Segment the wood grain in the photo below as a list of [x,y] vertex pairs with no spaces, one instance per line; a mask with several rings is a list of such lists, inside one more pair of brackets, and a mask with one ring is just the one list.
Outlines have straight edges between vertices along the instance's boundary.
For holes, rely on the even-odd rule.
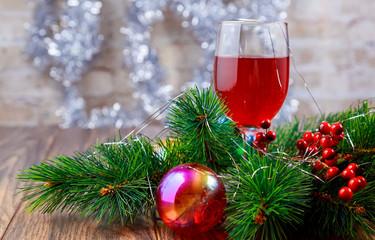
[[207,232],[203,233],[199,233],[181,234],[175,232],[165,225],[162,221],[159,221],[155,224],[157,224],[157,233],[158,239],[167,240],[197,240],[195,239],[202,240],[223,240],[227,239],[228,236],[226,232],[224,227],[217,227]]
[[52,142],[57,132],[57,127],[32,128],[7,128],[1,127],[0,130],[0,187],[0,236],[3,236],[20,204],[21,194],[15,195],[22,183],[15,181],[16,174],[19,173],[19,169],[22,169],[35,163],[45,155],[48,148]]
[[[106,225],[101,223],[97,223],[91,219],[82,219],[78,216],[70,215],[67,213],[54,213],[51,215],[46,215],[35,213],[28,216],[24,213],[25,205],[23,202],[15,213],[6,231],[3,235],[2,239],[157,239],[153,222],[149,218],[141,217],[134,224],[123,226],[116,224]],[[101,128],[93,130],[75,128],[77,129],[67,129],[58,131],[55,137],[51,143],[43,158],[35,162],[40,162],[46,158],[54,157],[61,154],[70,155],[75,151],[80,151],[88,148],[93,144],[95,144],[98,140],[102,142],[113,138],[114,135],[118,135],[118,129]],[[122,130],[122,135],[126,134],[129,130]],[[14,177],[9,179],[13,182]],[[17,199],[18,204],[21,202]]]

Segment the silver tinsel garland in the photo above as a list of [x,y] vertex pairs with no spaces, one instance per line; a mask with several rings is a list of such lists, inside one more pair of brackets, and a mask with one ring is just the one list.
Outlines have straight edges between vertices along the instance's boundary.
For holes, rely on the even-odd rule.
[[[65,95],[63,107],[57,112],[64,118],[63,127],[76,125],[92,128],[102,126],[131,127],[138,124],[171,98],[172,86],[164,84],[164,70],[159,63],[158,52],[151,47],[151,31],[154,23],[163,19],[166,11],[170,11],[182,17],[181,27],[194,34],[201,47],[203,54],[199,58],[200,67],[193,69],[193,78],[179,90],[184,90],[195,85],[206,87],[210,85],[213,68],[213,62],[218,21],[241,18],[280,21],[286,18],[285,9],[290,5],[290,0],[238,0],[225,3],[221,0],[198,1],[194,0],[129,0],[129,6],[126,10],[126,26],[119,30],[127,37],[124,46],[124,62],[130,73],[129,77],[135,89],[133,96],[135,104],[125,109],[118,102],[110,107],[93,109],[88,119],[84,113],[85,104],[74,84],[88,67],[93,55],[99,51],[102,38],[99,31],[99,14],[101,7],[101,2],[97,0],[68,0],[60,7],[62,13],[57,16],[57,7],[54,0],[38,0],[39,4],[35,14],[35,24],[30,30],[32,35],[26,51],[34,60],[34,64],[44,69],[49,69],[51,77],[63,82]],[[299,101],[288,98],[279,115],[279,120],[284,120],[290,117],[296,110]]]
[[[126,26],[120,30],[127,38],[125,42],[124,61],[127,67],[131,70],[130,79],[134,85],[136,90],[134,97],[141,100],[140,108],[146,113],[150,114],[169,99],[171,87],[167,86],[161,82],[164,80],[164,71],[159,62],[157,51],[151,47],[151,32],[153,24],[164,19],[164,13],[167,10],[181,16],[183,20],[180,26],[193,33],[202,49],[203,54],[199,58],[200,67],[193,69],[193,77],[190,81],[185,83],[180,90],[183,91],[195,85],[202,87],[208,87],[212,81],[213,63],[218,22],[225,20],[232,20],[240,18],[279,21],[285,20],[286,16],[285,10],[290,4],[290,0],[246,0],[230,2],[226,4],[221,0],[198,1],[194,0],[130,0],[131,5],[126,10]],[[286,121],[297,109],[298,101],[288,98],[284,106],[277,117],[279,121]]]
[[48,71],[50,76],[57,81],[61,81],[64,88],[64,94],[63,105],[56,113],[63,118],[62,127],[77,126],[83,126],[86,124],[85,101],[80,95],[75,85],[76,82],[80,80],[82,75],[89,67],[91,61],[96,53],[100,52],[100,47],[103,37],[100,33],[100,19],[99,15],[102,5],[101,1],[95,0],[68,0],[64,1],[44,0],[35,1],[37,5],[34,15],[35,24],[29,27],[30,39],[26,47],[25,52],[27,56],[33,59],[33,64],[40,69]]

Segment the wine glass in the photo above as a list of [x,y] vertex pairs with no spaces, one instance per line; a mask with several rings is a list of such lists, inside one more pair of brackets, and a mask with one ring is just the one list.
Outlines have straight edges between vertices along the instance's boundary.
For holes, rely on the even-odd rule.
[[214,68],[214,88],[227,105],[229,110],[229,115],[248,138],[253,139],[256,132],[259,128],[261,121],[267,119],[272,120],[280,109],[287,95],[289,82],[289,44],[287,27],[287,23],[283,22],[275,22],[252,20],[240,20],[238,21],[224,21],[219,24],[215,55]]

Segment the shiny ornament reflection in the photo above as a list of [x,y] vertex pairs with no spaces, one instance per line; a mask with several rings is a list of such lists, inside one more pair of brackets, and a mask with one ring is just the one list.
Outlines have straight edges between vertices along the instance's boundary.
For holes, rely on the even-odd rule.
[[225,192],[225,188],[220,178],[209,168],[203,165],[194,163],[186,163],[178,166],[169,171],[164,177],[158,187],[156,197],[157,210],[164,223],[174,230],[180,232],[190,234],[208,231],[214,227],[222,217],[226,205]]

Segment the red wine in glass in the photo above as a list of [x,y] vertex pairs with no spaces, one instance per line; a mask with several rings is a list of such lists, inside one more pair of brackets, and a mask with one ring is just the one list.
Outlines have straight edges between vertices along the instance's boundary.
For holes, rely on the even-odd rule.
[[273,22],[253,20],[243,20],[239,21],[224,21],[219,24],[215,55],[214,68],[214,85],[215,89],[228,106],[230,116],[244,132],[246,138],[252,139],[262,120],[267,119],[272,120],[280,109],[287,95],[289,82],[289,44],[287,28],[287,23],[283,22]]
[[281,107],[286,97],[288,91],[289,77],[289,57],[274,57],[276,58],[246,56],[234,57],[224,57],[216,56],[214,64],[214,87],[221,97],[227,104],[231,118],[240,126],[258,126],[263,119],[273,119]]

